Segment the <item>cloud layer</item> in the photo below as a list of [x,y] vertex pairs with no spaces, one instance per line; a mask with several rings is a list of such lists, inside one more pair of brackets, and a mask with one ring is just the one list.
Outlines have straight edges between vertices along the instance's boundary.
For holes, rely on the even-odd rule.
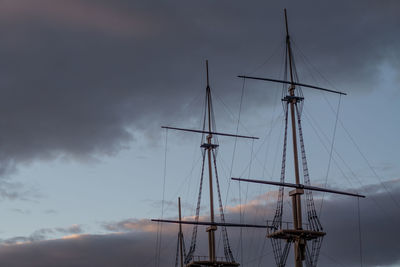
[[[50,159],[63,156],[79,159],[116,153],[131,142],[137,132],[155,129],[170,116],[179,119],[180,109],[201,90],[204,83],[204,59],[209,58],[213,85],[228,103],[236,103],[241,83],[233,77],[238,74],[248,72],[269,56],[283,37],[282,5],[288,6],[292,33],[297,45],[323,73],[332,73],[332,80],[343,80],[343,86],[353,86],[354,90],[364,85],[374,85],[376,67],[383,62],[398,62],[399,37],[396,33],[399,26],[396,12],[399,8],[399,1],[387,1],[383,4],[373,1],[336,1],[332,3],[289,3],[279,4],[256,0],[246,6],[240,1],[210,1],[175,3],[155,3],[147,1],[53,1],[44,0],[38,1],[3,1],[0,12],[2,41],[0,45],[0,107],[0,172],[4,173],[14,170],[17,165],[39,159]],[[280,55],[276,55],[269,70],[278,66]],[[190,119],[191,111],[185,113],[186,119]]]
[[[18,240],[24,243],[6,242],[0,248],[0,258],[3,264],[10,266],[26,267],[35,266],[47,267],[54,266],[84,267],[91,266],[154,266],[154,260],[156,255],[157,225],[147,220],[139,220],[131,219],[118,222],[105,223],[103,227],[111,234],[97,235],[81,234],[82,230],[77,224],[67,229],[41,229],[34,235],[42,237],[55,231],[71,234],[62,239],[50,240],[36,239]],[[378,185],[373,187],[365,188],[359,191],[368,191],[367,198],[360,200],[361,230],[363,266],[391,266],[400,262],[397,227],[400,221],[400,214],[396,205]],[[322,246],[320,260],[320,266],[360,266],[359,230],[357,200],[347,197],[326,199],[321,219],[327,235]],[[269,240],[265,240],[265,230],[243,229],[242,235],[238,229],[229,229],[229,235],[232,249],[237,260],[244,266],[274,265],[272,250]],[[161,240],[162,247],[160,255],[162,266],[171,266],[175,261],[177,225],[164,225]],[[245,223],[262,223],[266,218],[270,219],[275,203],[262,203],[258,201],[251,201],[249,205],[244,206],[245,210]],[[206,238],[205,229],[201,227],[199,233],[197,254],[202,255],[208,253],[203,249],[206,244]],[[239,214],[231,211],[226,214],[229,221],[239,221]],[[184,226],[186,245],[190,244],[191,228]],[[392,191],[395,195],[399,195],[400,191],[399,183],[394,183]],[[288,266],[291,266],[292,255],[289,255]],[[317,198],[317,208],[321,200]],[[217,235],[218,242],[221,246],[221,241]],[[241,254],[243,250],[243,261]]]

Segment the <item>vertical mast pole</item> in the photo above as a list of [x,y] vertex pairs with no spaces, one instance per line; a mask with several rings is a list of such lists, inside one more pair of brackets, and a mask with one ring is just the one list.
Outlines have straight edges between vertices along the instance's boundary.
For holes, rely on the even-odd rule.
[[183,267],[183,235],[182,231],[181,216],[181,201],[180,197],[178,197],[178,201],[179,219],[179,237],[180,255],[180,266]]
[[293,90],[293,94],[294,94],[294,87],[293,83],[294,81],[293,77],[292,64],[291,45],[290,47],[290,37],[288,27],[287,12],[285,8],[284,11],[285,18],[286,34],[286,41],[289,58],[289,63],[290,75],[292,86],[293,88],[289,88],[289,90]]
[[[212,134],[210,133],[207,137],[207,145],[208,143],[207,152],[208,157],[209,179],[210,205],[210,221],[214,223],[214,216],[213,193],[212,169],[212,151],[213,147],[212,142]],[[217,230],[217,226],[211,226],[207,228],[209,244],[209,255],[210,261],[215,262],[216,259],[215,254],[215,230]],[[209,132],[212,132],[211,125],[211,90],[209,84],[208,61],[206,60],[207,83],[206,92],[207,98],[206,96],[207,101],[208,117],[208,128]]]
[[[297,100],[296,98],[291,98],[290,103],[291,122],[292,128],[293,149],[294,157],[294,164],[295,176],[296,184],[300,184],[299,166],[298,159],[297,137],[296,134],[295,107]],[[288,193],[292,198],[293,219],[294,223],[294,228],[297,230],[302,230],[302,224],[301,195],[303,194],[303,190],[296,189]],[[291,84],[288,90],[291,97],[295,96],[294,92],[295,88],[293,76],[292,55],[289,32],[288,27],[287,14],[286,9],[284,9],[286,30],[286,38],[287,50],[289,61]],[[302,261],[304,258],[304,251],[303,246],[305,245],[304,240],[295,240],[295,267],[302,267]]]

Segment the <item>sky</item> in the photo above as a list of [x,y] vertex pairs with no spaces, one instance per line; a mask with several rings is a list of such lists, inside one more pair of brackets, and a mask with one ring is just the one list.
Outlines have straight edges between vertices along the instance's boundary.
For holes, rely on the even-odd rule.
[[[280,85],[240,79],[235,76],[242,74],[282,79],[285,34],[283,9],[287,8],[297,70],[301,82],[344,91],[349,95],[341,97],[304,88],[303,128],[312,185],[365,194],[368,198],[359,200],[331,195],[314,194],[316,205],[327,235],[321,249],[320,266],[367,266],[400,266],[397,226],[400,222],[400,168],[398,162],[400,122],[399,114],[400,50],[400,2],[393,0],[315,1],[219,0],[215,1],[73,0],[5,0],[0,3],[0,212],[0,262],[7,266],[68,266],[72,267],[101,266],[155,266],[158,258],[164,267],[174,264],[177,228],[174,224],[162,227],[160,255],[156,255],[157,225],[148,221],[153,218],[177,218],[177,196],[182,197],[184,218],[189,219],[194,215],[200,176],[200,135],[162,130],[161,125],[198,129],[201,125],[205,91],[205,60],[209,60],[210,78],[218,130],[261,137],[256,142],[219,137],[218,163],[222,197],[227,219],[258,224],[272,218],[275,205],[276,187],[231,183],[230,176],[279,180],[283,129]],[[228,229],[235,258],[245,267],[274,265],[271,245],[262,231]],[[207,220],[206,190],[200,214]],[[191,229],[184,227],[186,244],[190,244]],[[204,244],[204,228],[199,233],[199,243]],[[293,168],[288,162],[288,179]]]

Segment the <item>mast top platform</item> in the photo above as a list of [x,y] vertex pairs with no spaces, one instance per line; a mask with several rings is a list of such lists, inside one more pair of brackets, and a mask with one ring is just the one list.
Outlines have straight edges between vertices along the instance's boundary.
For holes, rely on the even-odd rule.
[[[198,256],[196,257],[200,259],[198,259],[185,266],[188,267],[196,267],[209,266],[228,267],[235,267],[240,266],[240,264],[235,262],[218,261],[210,261],[205,259],[203,260]],[[204,258],[206,258],[205,256]]]
[[308,230],[287,229],[286,229],[282,229],[267,235],[268,238],[281,239],[290,240],[301,239],[309,241],[317,238],[325,236],[327,234],[324,232]]

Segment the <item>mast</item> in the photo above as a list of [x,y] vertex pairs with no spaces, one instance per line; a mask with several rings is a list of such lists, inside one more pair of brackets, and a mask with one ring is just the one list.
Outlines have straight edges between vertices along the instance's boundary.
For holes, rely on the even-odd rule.
[[[237,267],[241,265],[235,261],[231,248],[227,231],[228,227],[264,228],[265,229],[275,230],[276,227],[268,225],[268,223],[259,225],[225,222],[225,218],[218,173],[217,168],[216,151],[219,146],[217,140],[214,136],[231,137],[249,139],[259,139],[258,137],[241,135],[221,132],[216,132],[209,76],[208,61],[206,61],[206,77],[207,83],[206,90],[205,107],[203,121],[203,129],[192,129],[164,126],[160,128],[202,134],[202,143],[200,146],[202,150],[202,164],[198,197],[195,217],[194,221],[181,221],[180,198],[178,203],[179,209],[179,220],[152,219],[151,221],[167,223],[179,223],[180,241],[177,248],[177,253],[181,250],[181,263],[182,261],[182,254],[184,258],[183,262],[185,267],[202,267],[207,266],[230,267]],[[203,185],[203,178],[206,179],[206,169],[208,167],[209,194],[210,202],[210,221],[199,221],[202,191]],[[208,257],[194,255],[196,250],[197,230],[200,225],[207,226],[206,231],[208,234]],[[181,225],[184,224],[189,224],[193,225],[191,244],[187,253],[185,248]],[[220,230],[223,247],[224,257],[217,257],[216,253],[215,236],[216,229]],[[219,208],[220,221],[216,222],[214,206],[214,181],[215,183],[215,191]]]
[[[210,220],[213,224],[215,222],[214,217],[214,211],[213,190],[212,167],[212,149],[215,148],[212,144],[212,140],[211,115],[212,117],[211,110],[211,90],[209,84],[208,59],[206,62],[206,70],[207,80],[206,95],[207,103],[208,125],[208,129],[210,133],[207,137],[207,148],[206,146],[207,152],[208,163],[209,175],[209,183],[210,205]],[[215,231],[217,230],[217,226],[212,226],[207,227],[209,247],[209,259],[211,262],[215,262]]]
[[[285,17],[286,35],[286,41],[287,51],[289,60],[290,80],[291,84],[288,90],[291,97],[290,102],[291,125],[292,131],[293,153],[294,162],[295,180],[296,184],[300,184],[299,164],[298,157],[297,136],[296,129],[295,106],[298,100],[295,96],[295,88],[293,76],[292,57],[290,38],[288,26],[287,13],[285,8],[284,10]],[[304,190],[300,189],[296,189],[289,192],[289,196],[291,196],[292,200],[292,209],[294,229],[297,230],[302,230],[302,218],[301,199],[301,195],[304,194]],[[295,267],[302,267],[302,262],[305,257],[305,243],[301,239],[297,239],[294,244],[295,256]]]
[[[284,102],[285,118],[285,128],[281,175],[280,182],[237,178],[231,179],[242,181],[264,184],[278,185],[279,189],[277,205],[272,223],[273,229],[267,228],[268,233],[267,237],[271,239],[276,263],[278,267],[285,266],[291,244],[294,243],[294,257],[295,267],[302,267],[305,260],[308,266],[316,267],[317,263],[322,241],[326,233],[324,232],[316,211],[313,198],[312,191],[319,191],[345,195],[356,197],[366,197],[362,195],[312,186],[310,182],[301,123],[301,111],[299,111],[299,107],[304,99],[301,95],[296,95],[296,86],[306,87],[327,92],[345,95],[345,93],[337,91],[300,83],[295,81],[295,67],[290,38],[286,8],[284,11],[286,34],[286,52],[290,77],[290,81],[256,77],[244,76],[238,76],[243,78],[273,82],[284,84],[289,84],[288,93],[282,100]],[[293,153],[293,157],[295,180],[295,184],[285,182],[286,162],[286,151],[289,114],[290,113]],[[292,200],[293,228],[286,227],[282,227],[283,203],[284,187],[295,188],[288,193]],[[307,222],[303,228],[302,215],[302,195],[305,195],[304,199]],[[304,179],[303,184],[300,182],[299,151],[301,152],[302,174]]]
[[[292,56],[290,42],[290,37],[288,27],[287,12],[285,7],[284,12],[285,18],[286,34],[286,38],[287,50],[289,57],[289,62],[290,76],[292,85],[293,85],[294,79],[293,80],[292,62]],[[294,86],[293,88],[293,95],[294,93]]]
[[[230,223],[225,222],[225,218],[224,214],[218,175],[216,159],[216,151],[219,146],[215,136],[233,137],[251,139],[258,139],[257,137],[240,135],[220,132],[217,132],[215,128],[215,120],[213,110],[211,90],[209,80],[208,61],[206,61],[206,78],[207,82],[203,126],[202,130],[181,128],[166,126],[162,126],[162,128],[168,129],[202,134],[202,143],[200,146],[202,150],[202,165],[195,220],[191,222],[178,220],[152,220],[166,223],[193,224],[192,237],[190,247],[187,254],[183,243],[184,254],[184,267],[191,267],[215,266],[222,267],[236,267],[240,265],[235,260],[231,250],[227,231],[226,227],[242,227],[269,228],[268,224],[262,225],[257,225]],[[203,178],[206,179],[207,173],[206,169],[208,167],[209,196],[210,200],[210,221],[199,221],[201,197],[202,196]],[[194,254],[196,250],[197,228],[200,225],[207,225],[206,231],[208,236],[208,257],[196,256]],[[216,257],[215,232],[218,229],[221,233],[223,247],[224,257]],[[219,207],[220,222],[216,222],[214,205],[214,189],[215,191]]]
[[179,219],[179,241],[180,259],[180,266],[183,267],[183,238],[182,225],[181,220],[182,222],[181,215],[181,201],[180,197],[178,197],[178,201]]

